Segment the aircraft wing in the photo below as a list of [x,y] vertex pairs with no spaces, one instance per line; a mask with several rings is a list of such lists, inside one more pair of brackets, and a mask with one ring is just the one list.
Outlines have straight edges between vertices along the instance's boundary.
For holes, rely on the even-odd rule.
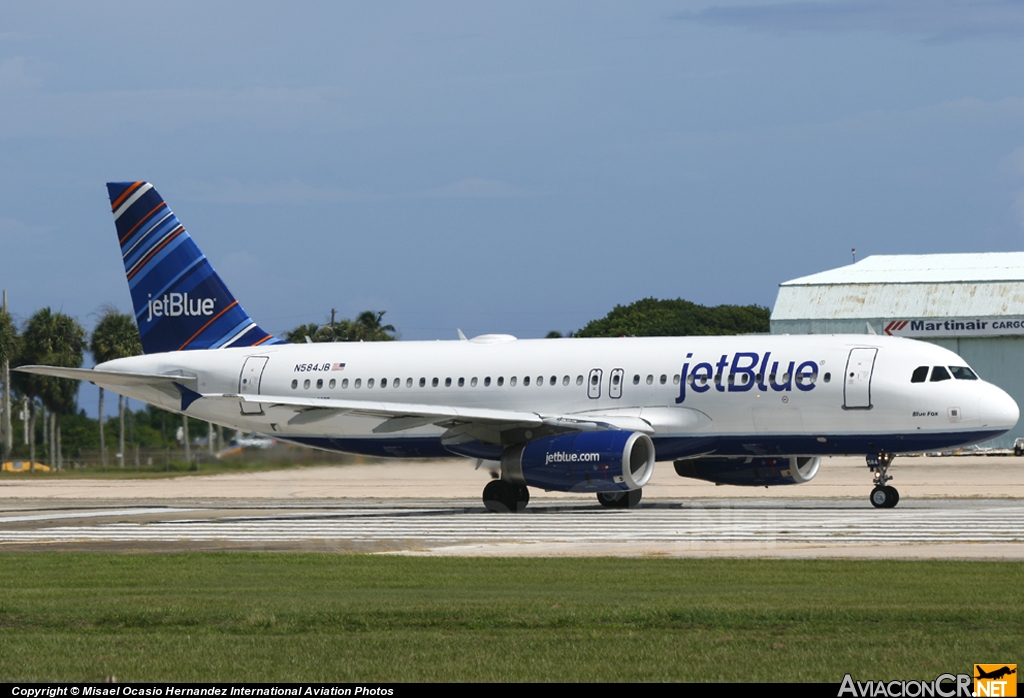
[[252,405],[259,405],[271,411],[285,411],[295,414],[287,421],[291,424],[310,424],[337,416],[347,415],[373,417],[391,420],[406,420],[384,428],[374,429],[378,433],[386,433],[431,424],[451,421],[464,422],[470,421],[500,424],[506,423],[524,426],[538,426],[544,421],[535,413],[506,410],[411,403],[353,400],[326,398],[312,398],[231,394],[205,394],[201,398],[239,402]]
[[[632,415],[565,415],[460,406],[337,399],[229,394],[206,394],[201,398],[242,403],[261,407],[269,414],[281,414],[280,419],[291,425],[313,425],[344,416],[361,416],[383,420],[372,431],[377,434],[393,433],[429,425],[443,426],[448,429],[444,438],[456,438],[462,435],[469,435],[487,442],[500,442],[500,432],[515,429],[541,429],[554,433],[616,429],[654,433],[650,424]],[[184,403],[191,404],[199,395],[180,387]]]

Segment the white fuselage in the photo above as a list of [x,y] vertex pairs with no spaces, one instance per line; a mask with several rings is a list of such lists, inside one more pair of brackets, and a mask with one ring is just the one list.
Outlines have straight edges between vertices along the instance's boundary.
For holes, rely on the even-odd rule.
[[[658,461],[701,455],[808,455],[918,452],[975,443],[1003,434],[1017,422],[1019,408],[1003,390],[984,381],[955,378],[910,382],[916,367],[967,367],[957,354],[927,343],[877,336],[782,336],[518,340],[500,335],[461,341],[295,344],[162,353],[116,360],[96,368],[111,371],[180,375],[190,390],[219,399],[197,399],[186,408],[189,416],[328,449],[387,456],[440,456],[449,453],[499,459],[503,444],[483,441],[441,442],[447,426],[434,423],[381,431],[383,422],[402,416],[401,405],[426,405],[532,413],[539,416],[595,419],[626,430],[640,424],[654,440]],[[337,400],[382,405],[380,415],[335,410],[317,419],[292,418],[269,403],[253,406],[229,399],[236,394],[256,395],[292,404],[299,400]],[[182,401],[174,392],[149,386],[108,386],[113,390],[166,409],[181,411]]]

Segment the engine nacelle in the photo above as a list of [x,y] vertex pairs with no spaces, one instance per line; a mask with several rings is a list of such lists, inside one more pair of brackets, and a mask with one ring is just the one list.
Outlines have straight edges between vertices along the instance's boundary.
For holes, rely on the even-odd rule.
[[618,430],[579,432],[540,439],[507,449],[501,459],[502,479],[512,482],[556,491],[575,492],[607,492],[635,490],[644,486],[653,474],[655,459],[655,449],[650,437],[643,433]]
[[706,457],[676,461],[674,465],[678,476],[709,481],[713,483],[746,486],[767,486],[801,484],[810,481],[817,473],[821,461],[821,457],[784,456],[778,457],[724,458]]

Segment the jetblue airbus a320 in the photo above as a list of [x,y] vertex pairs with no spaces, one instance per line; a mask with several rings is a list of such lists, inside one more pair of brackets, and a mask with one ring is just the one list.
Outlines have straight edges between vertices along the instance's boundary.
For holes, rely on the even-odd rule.
[[500,476],[484,487],[483,500],[491,511],[521,511],[529,501],[529,488],[592,493],[607,507],[635,507],[657,461],[673,461],[677,474],[722,484],[763,486],[805,483],[814,477],[824,455],[863,455],[876,476],[870,499],[875,507],[894,507],[899,498],[887,472],[894,454],[946,449],[984,441],[1008,432],[1018,420],[1018,406],[1003,390],[980,379],[959,356],[935,345],[885,336],[764,336],[519,340],[509,335],[485,335],[466,340],[418,342],[287,344],[259,327],[240,306],[151,183],[131,182],[107,184],[125,269],[145,354],[82,369],[35,366],[20,370],[88,381],[129,397],[204,420],[323,449],[378,456],[428,458],[455,455],[500,462]]

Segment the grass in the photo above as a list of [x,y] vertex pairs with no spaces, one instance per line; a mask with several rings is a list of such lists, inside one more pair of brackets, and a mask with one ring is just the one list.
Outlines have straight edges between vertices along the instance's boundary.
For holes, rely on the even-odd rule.
[[1014,662],[1024,642],[1023,574],[1021,564],[974,562],[675,560],[657,559],[501,559],[417,558],[361,555],[236,553],[167,555],[43,554],[0,554],[0,680],[95,680],[114,674],[119,680],[238,681],[839,681],[848,672],[860,679],[933,678],[943,672],[969,672],[973,662]]

